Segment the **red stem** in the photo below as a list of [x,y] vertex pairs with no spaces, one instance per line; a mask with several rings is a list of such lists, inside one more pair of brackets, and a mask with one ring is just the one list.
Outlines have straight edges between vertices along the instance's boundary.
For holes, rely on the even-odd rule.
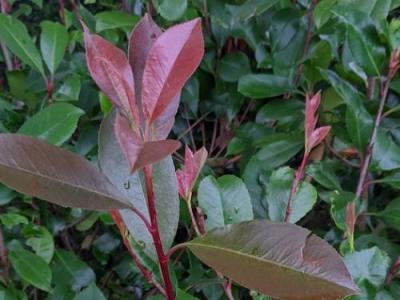
[[292,206],[295,195],[296,195],[298,186],[304,174],[305,167],[308,160],[309,154],[305,153],[303,157],[303,159],[300,166],[297,171],[296,171],[294,180],[291,189],[289,196],[288,202],[285,214],[284,222],[288,222],[291,214],[292,212]]
[[146,188],[147,196],[147,202],[149,211],[151,227],[150,233],[151,233],[159,262],[161,274],[163,278],[166,295],[167,300],[175,300],[175,295],[169,273],[168,260],[168,256],[164,252],[161,241],[157,218],[157,214],[155,202],[155,197],[152,179],[152,167],[148,165],[143,169]]

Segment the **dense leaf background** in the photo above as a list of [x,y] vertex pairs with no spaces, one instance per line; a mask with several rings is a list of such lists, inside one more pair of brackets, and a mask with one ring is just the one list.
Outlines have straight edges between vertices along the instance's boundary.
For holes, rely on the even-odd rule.
[[[304,149],[304,93],[321,91],[320,125],[330,125],[332,129],[326,140],[311,152],[305,180],[300,184],[290,221],[306,228],[335,247],[344,258],[346,266],[363,294],[348,299],[400,299],[400,282],[396,277],[400,262],[395,263],[400,255],[400,76],[396,75],[390,85],[383,121],[378,132],[362,200],[355,205],[359,214],[355,235],[355,251],[351,253],[345,234],[346,205],[354,199],[362,156],[368,142],[381,95],[379,82],[387,76],[390,54],[400,46],[399,0],[393,0],[140,0],[25,1],[5,0],[0,15],[0,133],[15,133],[37,137],[76,154],[100,166],[118,188],[108,193],[141,196],[130,189],[130,180],[141,181],[137,173],[131,178],[121,166],[121,174],[113,173],[121,162],[117,151],[113,160],[102,161],[101,152],[113,151],[105,128],[99,140],[100,123],[107,115],[112,116],[112,105],[91,79],[86,66],[81,27],[75,16],[78,10],[89,29],[126,51],[129,34],[144,12],[149,12],[161,28],[202,16],[206,52],[200,67],[182,90],[180,105],[171,136],[192,148],[206,147],[210,155],[194,190],[193,201],[206,215],[207,229],[254,219],[283,220],[294,173],[300,164]],[[108,212],[65,208],[20,194],[0,184],[0,221],[1,225],[0,254],[0,299],[14,300],[31,299],[157,299],[152,288],[131,261]],[[183,251],[173,263],[178,299],[225,299],[217,275],[188,251]],[[171,245],[176,226],[175,242],[186,242],[194,237],[186,207],[171,191],[169,207],[159,207],[166,245]],[[144,263],[159,278],[153,250],[145,247],[149,235],[140,233],[144,240],[131,240]],[[169,172],[158,171],[157,193],[167,193],[165,186],[175,183],[172,164],[169,158],[159,164],[167,164]],[[235,299],[253,299],[264,300],[268,298],[234,284],[233,293]],[[181,167],[184,153],[183,147],[172,157],[176,167]],[[192,243],[192,249],[206,247],[212,237]],[[127,229],[137,232],[140,221],[134,219]],[[6,138],[1,138],[0,147],[6,147]],[[36,148],[38,160],[45,155]]]

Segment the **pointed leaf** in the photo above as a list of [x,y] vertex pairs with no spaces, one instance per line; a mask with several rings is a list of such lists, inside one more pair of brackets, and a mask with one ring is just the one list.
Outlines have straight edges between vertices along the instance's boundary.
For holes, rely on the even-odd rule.
[[245,185],[241,179],[232,175],[225,175],[217,179],[212,176],[209,176],[202,180],[199,186],[198,193],[198,197],[199,205],[207,217],[206,222],[207,229],[209,230],[229,224],[238,223],[244,221],[248,221],[253,219],[253,210],[249,193]]
[[[148,218],[148,212],[144,186],[139,175],[142,172],[136,172],[132,174],[131,170],[117,142],[113,127],[115,112],[112,112],[103,120],[99,135],[99,161],[102,170],[113,184],[120,190],[135,208],[142,212]],[[174,239],[179,219],[179,202],[176,181],[174,177],[174,171],[173,163],[171,158],[166,158],[153,166],[153,180],[156,196],[156,205],[159,218],[159,226],[164,249],[168,249],[171,245]],[[152,239],[144,224],[140,218],[130,210],[120,210],[121,215],[130,233],[135,241],[143,246],[143,251],[155,261],[157,258]]]
[[0,182],[22,193],[34,196],[59,205],[95,210],[106,210],[116,208],[129,208],[129,202],[124,197],[107,179],[102,173],[89,162],[79,156],[31,137],[8,134],[0,134]]
[[199,64],[203,56],[204,50],[204,45],[200,19],[197,19],[172,27],[163,33],[155,42],[150,50],[147,58],[143,76],[142,99],[145,114],[149,122],[153,122],[168,106],[180,91],[186,82],[193,73]]
[[[129,40],[129,48],[128,52],[129,62],[133,70],[136,93],[136,99],[140,112],[142,107],[141,95],[142,91],[142,81],[147,57],[151,48],[156,40],[161,34],[161,30],[148,14],[146,14],[133,30]],[[166,139],[172,128],[179,105],[180,95],[177,95],[154,122],[151,135],[154,139],[159,140]]]
[[42,75],[46,74],[44,72],[42,61],[39,52],[36,47],[25,26],[25,25],[13,16],[0,13],[0,40],[6,44],[6,45],[21,61],[30,66]]
[[267,74],[248,74],[241,77],[239,81],[238,87],[238,91],[246,97],[250,97],[256,99],[268,98],[277,96],[282,95],[286,93],[291,91],[292,87],[288,78],[275,75]]
[[65,50],[68,44],[69,37],[67,29],[62,25],[55,22],[45,21],[41,23],[42,30],[40,40],[40,47],[43,58],[51,74],[55,73],[64,55]]
[[57,103],[47,107],[30,118],[24,123],[18,131],[19,134],[34,136],[47,141],[52,144],[59,146],[68,140],[74,132],[77,126],[79,118],[84,114],[84,111],[70,104],[64,103]]
[[135,163],[134,169],[137,170],[143,168],[144,166],[154,164],[171,155],[181,146],[181,142],[174,140],[165,140],[161,141],[147,142],[144,143],[137,160]]
[[44,291],[51,291],[51,281],[52,275],[51,270],[48,264],[39,256],[20,247],[17,249],[12,250],[8,253],[8,257],[12,265],[15,270],[21,278],[34,286]]
[[358,293],[358,289],[353,282],[342,260],[335,250],[326,242],[305,229],[292,224],[276,223],[264,220],[257,220],[233,225],[211,231],[204,236],[187,243],[190,250],[206,264],[242,285],[273,297],[287,300],[304,299],[314,300],[321,299],[331,300],[339,299],[347,295]]
[[315,147],[319,145],[325,138],[328,134],[331,128],[330,126],[325,126],[316,129],[312,132],[309,138],[308,143],[309,143],[308,147],[310,150]]
[[91,75],[96,83],[104,93],[108,96],[115,106],[121,109],[124,114],[129,117],[133,116],[133,122],[134,120],[138,129],[139,117],[135,99],[134,89],[135,89],[132,70],[123,51],[97,35],[91,35],[86,27],[84,25],[84,35],[87,65]]

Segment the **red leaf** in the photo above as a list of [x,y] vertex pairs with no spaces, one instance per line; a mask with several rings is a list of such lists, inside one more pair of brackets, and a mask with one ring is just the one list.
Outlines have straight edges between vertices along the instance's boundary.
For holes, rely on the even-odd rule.
[[147,165],[153,164],[159,161],[175,152],[181,145],[179,141],[173,140],[161,140],[163,141],[158,141],[146,142],[144,143],[136,162],[134,166],[134,170],[140,169]]
[[140,109],[142,109],[141,101],[142,79],[147,57],[150,50],[156,40],[161,34],[161,30],[148,14],[146,14],[135,27],[132,32],[130,37],[129,42],[128,56],[129,62],[133,71],[136,93],[136,100]]
[[87,65],[91,75],[94,80],[99,87],[122,112],[126,116],[137,124],[139,124],[138,110],[136,105],[134,91],[135,89],[133,75],[132,71],[124,52],[99,36],[90,34],[86,26],[83,24]]
[[[150,50],[157,38],[161,35],[161,31],[157,25],[147,13],[136,26],[132,32],[129,42],[129,51],[128,49],[129,62],[133,70],[135,83],[136,95],[136,100],[139,108],[142,109],[141,96],[143,74],[147,57]],[[151,129],[151,139],[162,140],[166,139],[172,128],[179,105],[180,95],[177,95],[155,121]]]
[[125,157],[129,163],[130,168],[133,169],[138,158],[143,145],[142,139],[133,131],[128,122],[126,118],[118,113],[116,116],[114,127],[116,137],[121,147],[123,153]]
[[326,137],[329,132],[331,128],[330,126],[323,126],[325,127],[321,127],[313,131],[308,141],[307,149],[310,150],[320,144],[325,137]]
[[201,170],[205,163],[208,155],[207,151],[204,147],[199,150],[193,154],[191,150],[186,145],[185,152],[185,159],[183,171],[180,170],[176,172],[177,179],[178,183],[178,191],[182,198],[187,199],[194,186],[199,175]]
[[171,27],[158,38],[150,50],[147,58],[143,76],[142,96],[142,100],[144,108],[144,113],[147,119],[150,124],[156,120],[166,109],[172,101],[176,101],[176,97],[188,79],[193,73],[199,64],[204,54],[204,46],[200,19],[196,19],[191,21]]
[[306,97],[305,116],[305,134],[306,140],[309,139],[316,126],[318,119],[319,118],[315,115],[317,111],[320,104],[320,92],[318,92],[318,93],[312,96],[308,94]]

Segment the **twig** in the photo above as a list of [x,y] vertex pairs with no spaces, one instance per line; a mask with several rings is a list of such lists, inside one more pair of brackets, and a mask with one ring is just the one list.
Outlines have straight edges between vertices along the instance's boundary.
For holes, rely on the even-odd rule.
[[[383,112],[387,97],[391,80],[392,80],[398,69],[400,51],[397,49],[391,54],[388,74],[386,80],[381,78],[380,83],[380,101],[378,110],[370,138],[362,158],[359,178],[356,190],[355,200],[362,198],[365,183],[368,173],[368,169],[372,155],[372,151],[375,143],[379,127],[383,118]],[[350,248],[354,252],[354,229],[357,217],[355,206],[355,201],[351,201],[346,208],[346,216],[347,232]]]
[[196,120],[196,122],[195,122],[182,133],[178,136],[178,139],[181,139],[195,127],[208,116],[211,112],[212,111],[209,111]]
[[164,282],[164,286],[166,294],[166,298],[169,300],[174,300],[175,296],[171,280],[169,273],[168,258],[165,254],[163,250],[158,224],[157,211],[156,212],[155,200],[156,202],[154,191],[152,177],[152,167],[149,165],[143,168],[144,177],[145,181],[148,207],[150,218],[151,228],[150,233],[152,236],[158,259],[161,273]]

